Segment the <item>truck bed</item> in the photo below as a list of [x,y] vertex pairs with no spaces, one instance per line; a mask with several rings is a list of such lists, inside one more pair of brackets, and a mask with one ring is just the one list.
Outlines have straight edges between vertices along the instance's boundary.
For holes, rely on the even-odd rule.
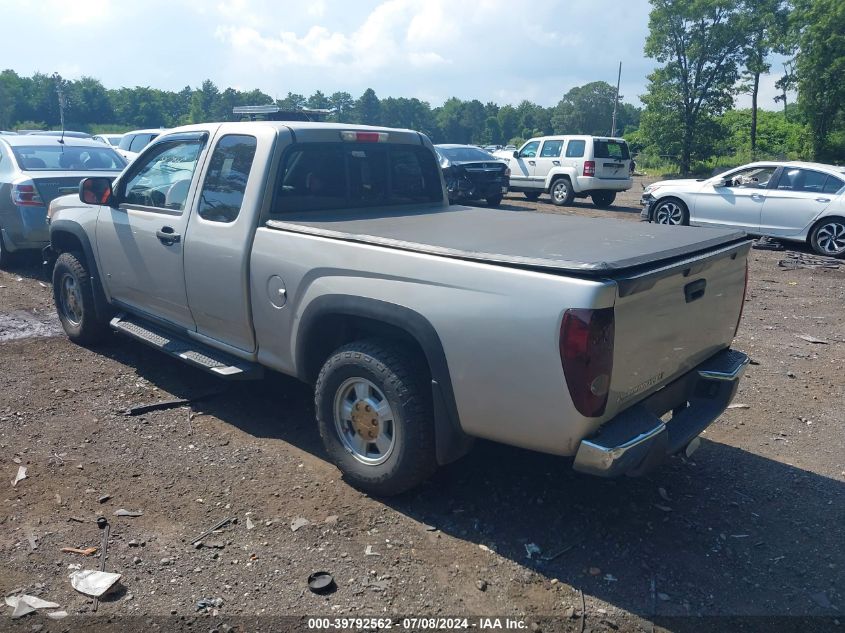
[[589,276],[606,276],[655,263],[692,255],[745,239],[745,232],[719,229],[667,226],[638,222],[621,222],[555,214],[457,206],[440,209],[392,210],[316,211],[279,215],[267,222],[267,227],[288,231],[437,255]]

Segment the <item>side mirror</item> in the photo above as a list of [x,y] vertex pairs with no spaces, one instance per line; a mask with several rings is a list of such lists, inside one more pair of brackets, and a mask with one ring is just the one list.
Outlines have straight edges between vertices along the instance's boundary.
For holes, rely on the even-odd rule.
[[108,177],[90,177],[81,181],[79,187],[79,197],[82,202],[86,204],[97,205],[110,205],[113,199],[111,181]]
[[720,178],[715,181],[713,186],[716,187],[723,187],[727,186],[728,182],[728,180],[724,178]]
[[513,157],[518,159],[520,156],[519,157],[519,153],[516,149],[513,153]]

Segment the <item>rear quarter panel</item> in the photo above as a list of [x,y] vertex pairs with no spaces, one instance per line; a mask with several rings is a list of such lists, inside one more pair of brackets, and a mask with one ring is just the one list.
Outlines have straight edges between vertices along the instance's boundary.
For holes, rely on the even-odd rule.
[[[350,295],[394,303],[412,309],[429,321],[439,335],[447,361],[462,428],[467,434],[544,452],[566,455],[574,454],[580,439],[597,428],[599,420],[584,420],[571,403],[561,365],[558,344],[561,316],[568,307],[609,307],[614,303],[616,285],[403,251],[263,228],[257,229],[251,262],[251,291],[260,362],[285,373],[296,374],[297,335],[303,313],[314,299],[326,295]],[[271,305],[267,283],[274,274],[284,279],[288,301],[281,309]]]

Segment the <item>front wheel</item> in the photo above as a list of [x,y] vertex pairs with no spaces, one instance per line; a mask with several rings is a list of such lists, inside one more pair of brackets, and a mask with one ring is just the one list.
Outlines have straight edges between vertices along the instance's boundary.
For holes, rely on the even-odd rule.
[[430,391],[422,362],[402,344],[376,340],[367,340],[349,343],[335,351],[320,371],[315,392],[316,413],[319,431],[328,454],[351,484],[371,494],[385,496],[399,494],[421,483],[436,470],[435,442]]
[[59,255],[54,266],[53,277],[53,288],[54,300],[60,322],[68,337],[72,342],[82,345],[90,345],[102,339],[107,332],[107,324],[98,319],[95,308],[93,290],[90,274],[83,263],[84,259],[80,253],[66,252]]
[[574,199],[574,191],[568,178],[560,178],[552,184],[550,192],[552,203],[558,206],[567,206],[571,204]]
[[834,217],[824,219],[812,230],[810,241],[811,245],[815,252],[821,255],[826,256],[841,258],[845,257],[845,219]]
[[596,191],[591,194],[592,202],[597,208],[604,209],[609,208],[615,200],[616,196],[616,192],[610,191]]
[[658,203],[653,212],[654,223],[668,225],[689,225],[689,215],[685,205],[680,200],[672,199],[666,199]]
[[498,207],[501,203],[503,199],[503,195],[497,195],[495,196],[491,196],[486,198],[487,205],[490,207]]

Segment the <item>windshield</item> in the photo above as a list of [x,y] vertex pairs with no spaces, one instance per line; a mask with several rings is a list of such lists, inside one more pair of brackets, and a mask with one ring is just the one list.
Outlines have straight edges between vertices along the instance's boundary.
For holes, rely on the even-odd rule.
[[113,150],[107,147],[85,147],[63,146],[58,144],[54,146],[50,145],[32,146],[17,146],[12,148],[16,161],[22,170],[31,171],[120,171],[126,166],[127,162]]
[[479,148],[470,147],[452,148],[446,148],[438,147],[438,152],[451,161],[459,162],[472,161],[485,161],[496,160],[491,154]]
[[622,141],[608,140],[604,140],[594,139],[594,154],[595,158],[616,159],[628,160],[630,157],[629,150],[626,142]]

